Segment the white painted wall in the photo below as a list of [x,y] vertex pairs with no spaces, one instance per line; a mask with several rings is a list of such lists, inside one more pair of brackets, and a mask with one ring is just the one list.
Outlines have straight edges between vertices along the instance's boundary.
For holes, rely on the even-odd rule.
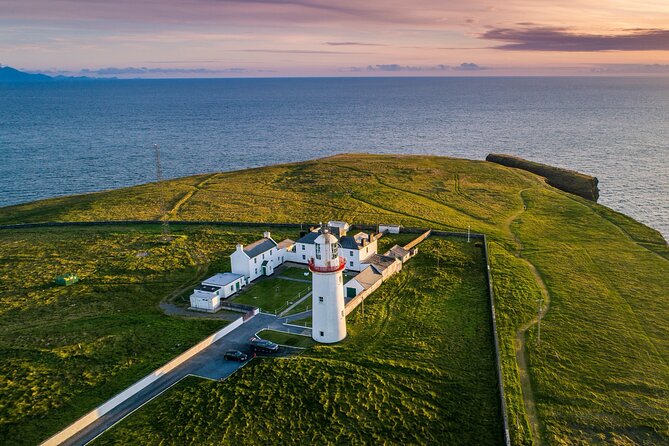
[[319,343],[332,343],[342,341],[346,336],[346,324],[345,313],[343,280],[342,271],[331,273],[324,273],[312,272],[312,338]]
[[148,375],[82,417],[64,429],[43,442],[40,446],[56,446],[61,444],[78,432],[85,428],[110,411],[154,382],[167,373],[173,370],[184,362],[202,351],[218,340],[243,324],[244,320],[240,317],[222,329],[210,336]]
[[220,298],[218,294],[214,292],[204,292],[200,290],[196,290],[190,297],[190,303],[191,307],[200,309],[208,311],[214,311],[220,307]]
[[379,232],[384,232],[386,231],[391,234],[399,234],[400,232],[400,226],[394,225],[380,225],[379,228]]
[[291,261],[291,262],[307,264],[310,258],[315,257],[315,245],[313,244],[296,243],[294,253],[287,253],[287,261]]
[[346,269],[360,272],[368,265],[361,263],[369,256],[377,253],[377,240],[374,240],[358,250],[355,250],[340,248],[340,255],[346,259]]
[[250,260],[248,256],[244,253],[242,245],[238,245],[235,251],[231,256],[231,269],[232,273],[244,275],[248,279],[251,275],[249,260]]

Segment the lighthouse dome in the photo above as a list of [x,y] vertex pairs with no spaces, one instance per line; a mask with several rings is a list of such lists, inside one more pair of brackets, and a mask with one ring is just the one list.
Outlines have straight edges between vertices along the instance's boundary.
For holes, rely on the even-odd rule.
[[336,244],[338,243],[338,239],[332,234],[328,232],[324,232],[317,237],[314,242],[316,244],[322,244],[320,245],[329,244]]

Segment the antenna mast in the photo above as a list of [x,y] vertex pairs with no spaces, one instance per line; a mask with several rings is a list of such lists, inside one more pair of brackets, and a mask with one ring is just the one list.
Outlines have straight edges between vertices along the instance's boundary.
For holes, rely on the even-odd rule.
[[167,215],[165,191],[165,186],[162,182],[163,178],[162,171],[160,151],[160,148],[158,144],[154,144],[155,161],[156,169],[156,177],[160,191],[160,210],[162,223],[163,237],[164,241],[170,241],[170,232],[169,223],[167,219]]

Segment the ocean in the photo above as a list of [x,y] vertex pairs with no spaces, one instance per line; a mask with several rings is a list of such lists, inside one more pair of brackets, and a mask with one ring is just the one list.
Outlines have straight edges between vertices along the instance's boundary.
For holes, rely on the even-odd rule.
[[153,144],[161,146],[163,171],[166,178],[303,160],[345,152],[433,154],[483,160],[489,152],[507,153],[597,176],[600,181],[600,203],[627,214],[669,236],[669,78],[298,78],[294,79],[236,79],[80,81],[33,84],[0,84],[0,207],[45,198],[128,186],[155,180]]

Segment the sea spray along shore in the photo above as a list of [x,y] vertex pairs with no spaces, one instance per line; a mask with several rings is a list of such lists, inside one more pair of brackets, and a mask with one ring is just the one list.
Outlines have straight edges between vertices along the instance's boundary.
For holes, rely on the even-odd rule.
[[[538,423],[538,434],[548,445],[567,442],[661,444],[668,441],[669,382],[669,312],[665,306],[669,285],[669,248],[658,232],[601,205],[555,189],[535,174],[486,162],[428,156],[341,155],[313,161],[169,180],[165,189],[155,183],[93,194],[58,198],[0,209],[0,224],[32,222],[156,219],[293,222],[338,219],[370,224],[386,223],[484,232],[489,241],[512,444],[529,444],[532,440],[531,424]],[[33,443],[48,436],[144,374],[156,363],[177,353],[216,327],[163,315],[155,306],[161,299],[201,274],[192,250],[213,259],[212,268],[223,269],[236,240],[252,241],[258,233],[204,228],[178,235],[170,246],[157,243],[161,231],[134,226],[104,229],[38,228],[0,231],[3,287],[0,296],[3,306],[1,339],[4,356],[2,398],[13,403],[3,407],[0,439]],[[347,400],[331,398],[347,390],[346,381],[328,380],[328,385],[295,398],[282,416],[308,409],[306,397],[333,401],[333,409],[343,410]],[[420,291],[429,308],[429,300],[466,280],[456,251],[450,250],[443,270],[444,290]],[[287,366],[272,374],[258,372],[278,396],[299,377]],[[49,286],[53,274],[65,268],[79,272],[82,288]],[[543,285],[551,302],[541,322],[541,343],[536,342],[536,324],[532,324]],[[515,341],[522,327],[527,364],[519,364]],[[152,340],[152,331],[142,328],[148,325],[170,333],[157,349]],[[249,389],[249,412],[258,414],[267,398],[259,398]],[[223,438],[223,418],[208,423],[212,438]],[[384,292],[369,303],[371,314],[385,311]],[[226,391],[198,404],[226,407]],[[296,418],[296,429],[318,429],[320,421]],[[161,192],[167,190],[168,211],[161,214]],[[524,373],[528,374],[532,395],[522,391]],[[411,395],[417,409],[426,404],[419,394]],[[156,433],[167,442],[176,440],[167,430]],[[158,250],[144,260],[134,251]],[[447,417],[452,403],[444,403],[442,414]],[[380,326],[375,332],[400,336]],[[408,427],[421,428],[420,416]],[[54,371],[77,370],[72,376]],[[264,430],[280,428],[263,422]],[[137,322],[137,329],[129,329],[129,320]],[[316,374],[316,369],[304,362],[304,367]],[[455,405],[459,392],[451,390]],[[392,440],[391,430],[380,432]],[[68,319],[66,333],[59,328]],[[454,360],[464,354],[453,350]],[[210,394],[203,387],[196,395]]]

